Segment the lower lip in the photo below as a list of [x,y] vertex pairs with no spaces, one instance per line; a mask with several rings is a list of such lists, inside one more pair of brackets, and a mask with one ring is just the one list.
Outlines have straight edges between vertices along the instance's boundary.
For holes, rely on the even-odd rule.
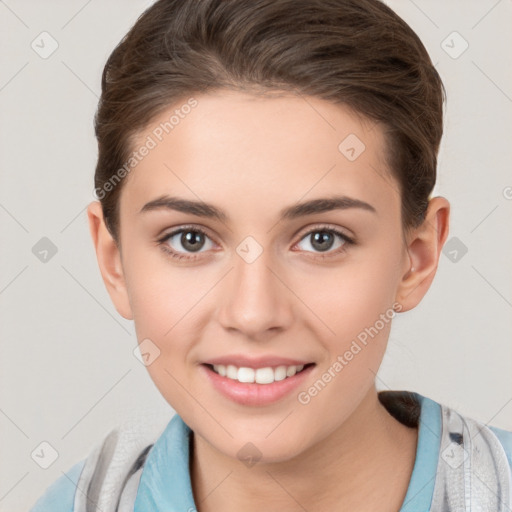
[[239,404],[249,406],[263,406],[275,403],[290,393],[304,382],[314,368],[314,364],[309,366],[293,376],[280,381],[276,381],[270,384],[244,383],[222,376],[213,371],[209,366],[201,363],[200,368],[210,381],[216,390],[226,397]]

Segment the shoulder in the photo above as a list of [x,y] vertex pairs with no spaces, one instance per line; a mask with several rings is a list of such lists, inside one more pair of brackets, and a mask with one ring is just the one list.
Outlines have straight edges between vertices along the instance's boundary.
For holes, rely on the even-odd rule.
[[[494,459],[506,461],[512,471],[512,432],[480,421],[474,418],[459,413],[453,408],[415,392],[405,392],[401,391],[399,396],[405,395],[408,401],[401,400],[407,404],[417,401],[421,408],[421,419],[423,423],[429,422],[428,430],[436,433],[436,437],[440,436],[442,432],[450,432],[449,442],[462,438],[456,434],[469,434],[469,438],[479,442],[471,444],[479,445],[479,449],[489,449]],[[415,418],[419,415],[414,408],[414,414],[407,412]],[[409,411],[411,406],[406,407],[402,405],[402,409]],[[486,441],[482,442],[485,437]]]
[[504,450],[508,460],[510,466],[512,469],[512,432],[493,426],[489,426],[490,430],[495,434]]
[[488,455],[499,465],[499,461],[501,461],[512,470],[512,432],[490,425],[470,416],[459,413],[454,409],[445,405],[441,405],[443,424],[443,429],[450,432],[450,440],[456,440],[457,436],[453,437],[454,433],[469,435],[470,442],[467,447],[472,447],[480,455],[476,460],[482,459],[481,455],[483,451],[487,451]]
[[73,509],[76,486],[77,483],[86,461],[86,458],[73,466],[53,483],[38,500],[28,512],[71,512]]
[[[93,502],[98,503],[98,510],[108,511],[115,510],[117,500],[122,492],[127,481],[143,464],[148,451],[159,436],[163,427],[170,420],[166,417],[162,426],[162,415],[135,415],[109,431],[94,447],[85,459],[77,463],[53,483],[38,500],[29,512],[72,512],[76,506],[80,510],[86,510],[87,500],[93,498]],[[87,489],[87,493],[76,493],[76,489]]]

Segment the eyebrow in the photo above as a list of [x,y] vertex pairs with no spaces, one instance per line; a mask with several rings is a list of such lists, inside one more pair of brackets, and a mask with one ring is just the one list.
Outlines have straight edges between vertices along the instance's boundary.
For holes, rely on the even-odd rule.
[[[326,198],[320,198],[296,204],[285,208],[281,210],[279,215],[281,220],[292,220],[303,216],[316,214],[339,209],[343,210],[355,208],[377,213],[375,208],[370,204],[358,199],[345,196],[334,196]],[[217,219],[222,222],[229,222],[229,216],[221,209],[211,204],[200,201],[196,201],[165,195],[147,203],[141,208],[140,213],[158,210],[172,210],[207,218]]]

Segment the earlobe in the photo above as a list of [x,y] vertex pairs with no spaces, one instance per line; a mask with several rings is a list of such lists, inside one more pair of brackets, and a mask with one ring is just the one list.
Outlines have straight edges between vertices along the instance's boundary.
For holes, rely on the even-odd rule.
[[403,276],[397,291],[396,300],[402,307],[401,311],[406,311],[414,308],[422,299],[430,287],[436,272],[441,251],[448,235],[450,204],[444,197],[434,197],[429,203],[424,222],[410,234],[407,249],[410,262]]
[[95,248],[99,269],[108,292],[114,305],[121,316],[129,320],[133,320],[133,315],[131,309],[121,259],[121,255],[118,247],[115,241],[105,225],[101,204],[98,200],[88,204],[87,213],[90,233]]

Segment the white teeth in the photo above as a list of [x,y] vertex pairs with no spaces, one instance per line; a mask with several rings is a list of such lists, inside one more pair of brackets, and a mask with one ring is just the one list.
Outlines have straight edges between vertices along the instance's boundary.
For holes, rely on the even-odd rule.
[[[226,377],[227,377],[231,379],[237,380],[238,376],[238,371],[236,367],[232,365],[227,365],[226,370]],[[215,365],[214,368],[215,370]]]
[[266,368],[260,368],[256,370],[255,375],[255,382],[261,384],[268,384],[274,382],[275,378],[273,369],[269,367],[264,367]]
[[242,367],[238,369],[238,375],[237,380],[241,382],[248,383],[254,383],[255,373],[254,369],[250,368]]
[[286,372],[287,377],[291,377],[296,374],[297,368],[296,366],[295,366],[289,366],[286,371]]
[[304,365],[279,366],[275,368],[267,367],[255,369],[244,367],[239,368],[233,365],[213,365],[214,371],[220,375],[244,383],[272,384],[275,381],[281,381],[288,377],[291,377],[302,370],[304,369]]
[[275,381],[277,381],[284,380],[286,377],[286,366],[278,366],[274,371],[274,377]]

